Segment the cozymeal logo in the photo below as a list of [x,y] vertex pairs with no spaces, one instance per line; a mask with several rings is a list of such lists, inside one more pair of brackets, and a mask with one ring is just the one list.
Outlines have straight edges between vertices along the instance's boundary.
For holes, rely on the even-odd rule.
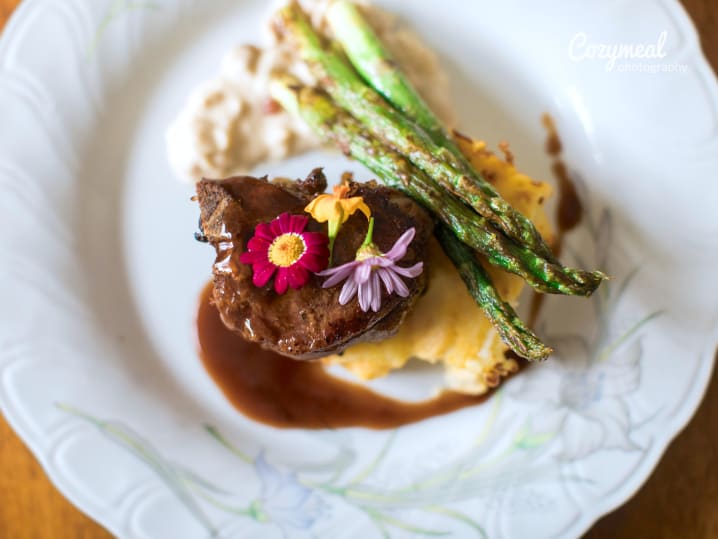
[[656,41],[649,43],[604,43],[593,41],[587,33],[581,32],[574,34],[569,43],[568,52],[570,59],[575,62],[604,60],[606,72],[632,72],[649,73],[686,72],[688,68],[687,64],[668,63],[663,60],[668,56],[665,49],[668,38],[668,32],[664,30],[659,35]]

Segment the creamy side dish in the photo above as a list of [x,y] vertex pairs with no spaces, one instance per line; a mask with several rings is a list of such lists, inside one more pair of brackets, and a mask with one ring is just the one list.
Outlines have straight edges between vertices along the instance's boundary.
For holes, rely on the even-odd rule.
[[[178,177],[189,182],[195,182],[203,177],[220,178],[247,173],[262,163],[280,160],[319,147],[322,143],[304,123],[286,112],[268,96],[268,83],[271,75],[278,72],[289,73],[306,83],[313,83],[312,76],[287,44],[281,41],[268,25],[262,46],[239,45],[226,54],[216,77],[202,83],[195,89],[167,132],[167,152],[172,167]],[[435,53],[393,15],[369,5],[362,7],[368,19],[424,99],[447,125],[454,125],[454,116],[450,100],[449,82]],[[323,27],[323,14],[327,4],[326,0],[310,0],[301,3],[311,14],[315,25]]]

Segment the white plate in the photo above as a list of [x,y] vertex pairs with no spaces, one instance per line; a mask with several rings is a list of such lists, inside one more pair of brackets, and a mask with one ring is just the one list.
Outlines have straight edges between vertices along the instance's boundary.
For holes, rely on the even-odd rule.
[[[191,240],[198,214],[188,187],[173,181],[164,154],[163,132],[192,86],[216,71],[221,54],[235,43],[257,38],[265,2],[229,0],[24,0],[0,40],[0,163],[2,234],[0,238],[0,400],[4,413],[66,496],[120,537],[204,537],[214,530],[222,537],[405,537],[432,532],[481,537],[575,537],[634,493],[648,476],[667,445],[696,409],[710,374],[717,337],[718,296],[712,271],[718,264],[718,90],[685,12],[673,1],[605,2],[381,1],[407,19],[445,59],[451,73],[464,130],[490,140],[510,139],[522,169],[539,177],[550,177],[538,117],[546,110],[557,118],[573,173],[582,179],[589,212],[582,228],[570,238],[567,260],[608,269],[615,278],[591,301],[553,297],[547,302],[540,329],[559,350],[556,358],[517,377],[486,404],[390,432],[355,429],[321,432],[275,430],[246,420],[224,400],[197,360],[193,330],[196,298],[209,273],[212,250]],[[631,58],[632,69],[660,69],[658,73],[632,72],[586,56],[592,44],[656,44],[665,31],[662,59]],[[320,162],[335,174],[347,165],[334,156],[313,154],[270,169],[299,177]],[[432,373],[421,373],[417,385],[401,372],[377,386],[418,398]]]

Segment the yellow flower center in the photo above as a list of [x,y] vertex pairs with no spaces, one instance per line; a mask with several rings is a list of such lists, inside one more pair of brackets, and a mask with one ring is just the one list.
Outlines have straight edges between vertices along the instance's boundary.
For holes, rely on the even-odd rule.
[[355,260],[359,261],[363,261],[369,258],[380,256],[384,255],[372,242],[359,248],[356,254]]
[[301,235],[294,233],[286,233],[275,238],[268,250],[268,258],[271,263],[279,267],[289,267],[296,263],[306,251],[307,247]]

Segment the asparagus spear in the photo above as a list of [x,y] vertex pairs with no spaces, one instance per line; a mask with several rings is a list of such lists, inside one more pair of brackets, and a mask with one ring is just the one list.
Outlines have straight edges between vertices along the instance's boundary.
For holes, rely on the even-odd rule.
[[444,128],[441,123],[414,88],[380,40],[354,3],[346,0],[337,0],[330,5],[326,15],[327,21],[337,42],[342,46],[352,64],[366,82],[378,92],[392,105],[413,121],[427,133],[436,144],[450,150],[456,155],[462,155],[454,141]]
[[298,115],[325,139],[332,141],[347,155],[356,159],[373,171],[389,186],[404,191],[426,207],[453,231],[455,236],[470,247],[485,255],[490,263],[522,277],[535,289],[541,292],[589,296],[600,283],[603,275],[599,272],[586,283],[576,283],[563,267],[534,255],[531,251],[517,244],[494,229],[482,216],[478,215],[454,196],[437,186],[430,178],[401,155],[370,134],[359,121],[337,105],[324,93],[316,89],[302,85],[294,78],[285,76],[273,79],[270,84],[270,93],[284,108]]
[[[525,245],[539,256],[554,263],[558,262],[531,222],[501,197],[494,188],[452,151],[433,142],[429,136],[387,103],[378,93],[364,83],[354,70],[337,51],[333,43],[324,44],[306,15],[296,3],[291,3],[278,12],[279,27],[288,31],[298,47],[299,53],[315,74],[322,85],[339,105],[351,112],[377,136],[384,139],[443,187],[463,200],[507,235]],[[568,274],[578,283],[585,284],[593,278],[582,270],[568,270]]]
[[456,238],[450,230],[442,225],[438,225],[436,235],[443,249],[458,270],[463,280],[472,296],[496,329],[504,343],[520,356],[531,361],[546,359],[551,354],[552,349],[543,344],[537,336],[526,326],[512,307],[500,297],[489,276],[481,265],[476,259],[474,252]]

